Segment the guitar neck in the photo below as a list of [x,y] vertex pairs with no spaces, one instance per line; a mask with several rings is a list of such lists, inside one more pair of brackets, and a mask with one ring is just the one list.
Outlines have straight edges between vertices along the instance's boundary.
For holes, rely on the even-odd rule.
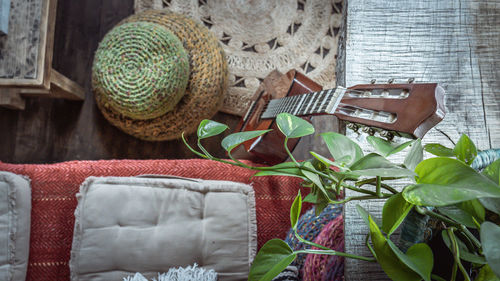
[[278,114],[286,112],[298,116],[325,114],[334,114],[336,111],[347,89],[342,87],[337,87],[337,88],[299,95],[289,96],[279,99],[275,99],[270,101],[261,116],[262,119],[268,119],[275,118]]

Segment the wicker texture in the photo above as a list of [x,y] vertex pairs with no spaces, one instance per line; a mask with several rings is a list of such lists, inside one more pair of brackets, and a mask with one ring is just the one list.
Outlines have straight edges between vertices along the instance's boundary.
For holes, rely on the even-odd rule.
[[166,29],[159,25],[146,22],[135,22],[119,25],[108,32],[99,45],[94,58],[92,84],[95,95],[99,102],[128,117],[136,119],[149,119],[158,117],[173,109],[185,93],[189,77],[189,59],[188,55],[179,39]]
[[[303,280],[306,281],[331,281],[329,280],[339,281],[343,280],[343,272],[344,258],[340,256],[308,254],[305,261],[302,271]],[[338,251],[344,252],[344,243],[343,220],[342,214],[340,215],[326,225],[314,241],[315,243],[329,248]],[[317,249],[319,248],[313,247],[311,249]]]
[[[45,165],[30,165],[0,163],[0,170],[28,176],[31,180],[32,196],[32,210],[30,252],[27,276],[26,281],[62,281],[69,280],[69,263],[74,223],[74,212],[77,205],[76,194],[79,190],[80,185],[88,176],[133,176],[143,174],[165,174],[184,177],[217,180],[226,180],[252,184],[255,191],[256,205],[258,249],[271,238],[284,238],[290,226],[289,215],[289,209],[297,193],[299,186],[300,179],[291,177],[252,177],[255,171],[203,159],[193,160],[112,160],[90,161],[75,161]],[[307,193],[307,188],[300,188],[303,194]]]
[[152,10],[130,16],[118,25],[135,22],[147,22],[157,24],[167,29],[180,39],[190,59],[190,75],[187,90],[183,97],[172,110],[158,117],[145,120],[134,119],[123,115],[104,103],[101,99],[97,99],[97,104],[103,114],[108,121],[130,135],[144,140],[155,141],[169,140],[179,138],[183,131],[187,134],[194,132],[201,121],[212,117],[218,110],[222,104],[228,81],[227,66],[223,51],[216,39],[207,28],[184,16],[167,11],[156,11]]

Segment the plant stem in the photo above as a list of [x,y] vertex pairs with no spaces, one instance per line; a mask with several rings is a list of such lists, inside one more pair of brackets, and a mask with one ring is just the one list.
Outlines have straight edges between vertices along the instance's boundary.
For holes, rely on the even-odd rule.
[[303,253],[320,254],[333,255],[362,260],[371,262],[375,262],[377,261],[373,258],[355,255],[337,251],[333,250],[327,250],[329,251],[323,250],[318,250],[309,249],[305,250],[301,250],[295,251],[292,253],[297,254]]
[[381,180],[380,176],[377,176],[376,179],[376,192],[378,197],[382,197],[381,188]]
[[[369,178],[371,179],[366,179],[355,183],[356,186],[361,186],[366,184],[375,185],[376,185],[377,178]],[[390,186],[384,183],[381,183],[381,187],[395,194],[399,193],[397,190]],[[382,180],[385,179],[398,179],[396,178],[381,178]]]
[[460,260],[460,252],[459,248],[454,232],[455,229],[456,228],[452,227],[447,229],[448,234],[450,238],[452,252],[455,260],[454,267],[455,274],[456,272],[456,268],[457,264],[461,272],[464,277],[465,281],[470,281],[470,278],[467,273]]
[[340,201],[338,201],[330,200],[329,203],[334,204],[343,204],[351,201],[360,200],[377,199],[384,198],[388,198],[392,196],[392,194],[382,194],[382,197],[376,196],[378,195],[374,195],[356,196],[348,197]]
[[284,147],[288,155],[293,162],[296,163],[297,166],[300,167],[300,165],[293,156],[289,149],[287,144],[288,142],[288,137],[285,137],[284,143]]

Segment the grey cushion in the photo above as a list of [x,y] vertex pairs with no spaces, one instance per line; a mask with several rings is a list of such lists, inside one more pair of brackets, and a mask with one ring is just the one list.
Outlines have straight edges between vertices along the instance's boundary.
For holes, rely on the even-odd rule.
[[197,264],[208,269],[214,269],[218,274],[220,280],[247,280],[250,265],[256,252],[256,228],[254,192],[251,186],[235,182],[156,177],[106,177],[102,178],[90,177],[81,185],[78,201],[70,265],[72,280],[122,280],[123,277],[140,272],[147,278],[157,277],[157,272],[167,272],[169,268]]
[[11,281],[25,281],[29,254],[30,225],[31,217],[31,196],[30,183],[28,178],[17,175],[7,172],[0,172],[0,280]]

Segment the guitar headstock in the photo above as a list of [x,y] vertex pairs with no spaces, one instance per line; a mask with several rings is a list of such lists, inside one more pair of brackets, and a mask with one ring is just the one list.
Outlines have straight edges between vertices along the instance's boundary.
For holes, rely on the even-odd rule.
[[358,85],[348,88],[335,115],[340,119],[349,122],[348,128],[355,130],[362,129],[362,131],[371,135],[376,134],[390,139],[394,136],[414,138],[422,138],[429,130],[440,122],[445,117],[444,94],[444,89],[436,83],[413,83],[413,80],[408,80],[408,83],[395,84],[392,78],[387,84],[375,84],[374,80],[369,84],[364,84]]

